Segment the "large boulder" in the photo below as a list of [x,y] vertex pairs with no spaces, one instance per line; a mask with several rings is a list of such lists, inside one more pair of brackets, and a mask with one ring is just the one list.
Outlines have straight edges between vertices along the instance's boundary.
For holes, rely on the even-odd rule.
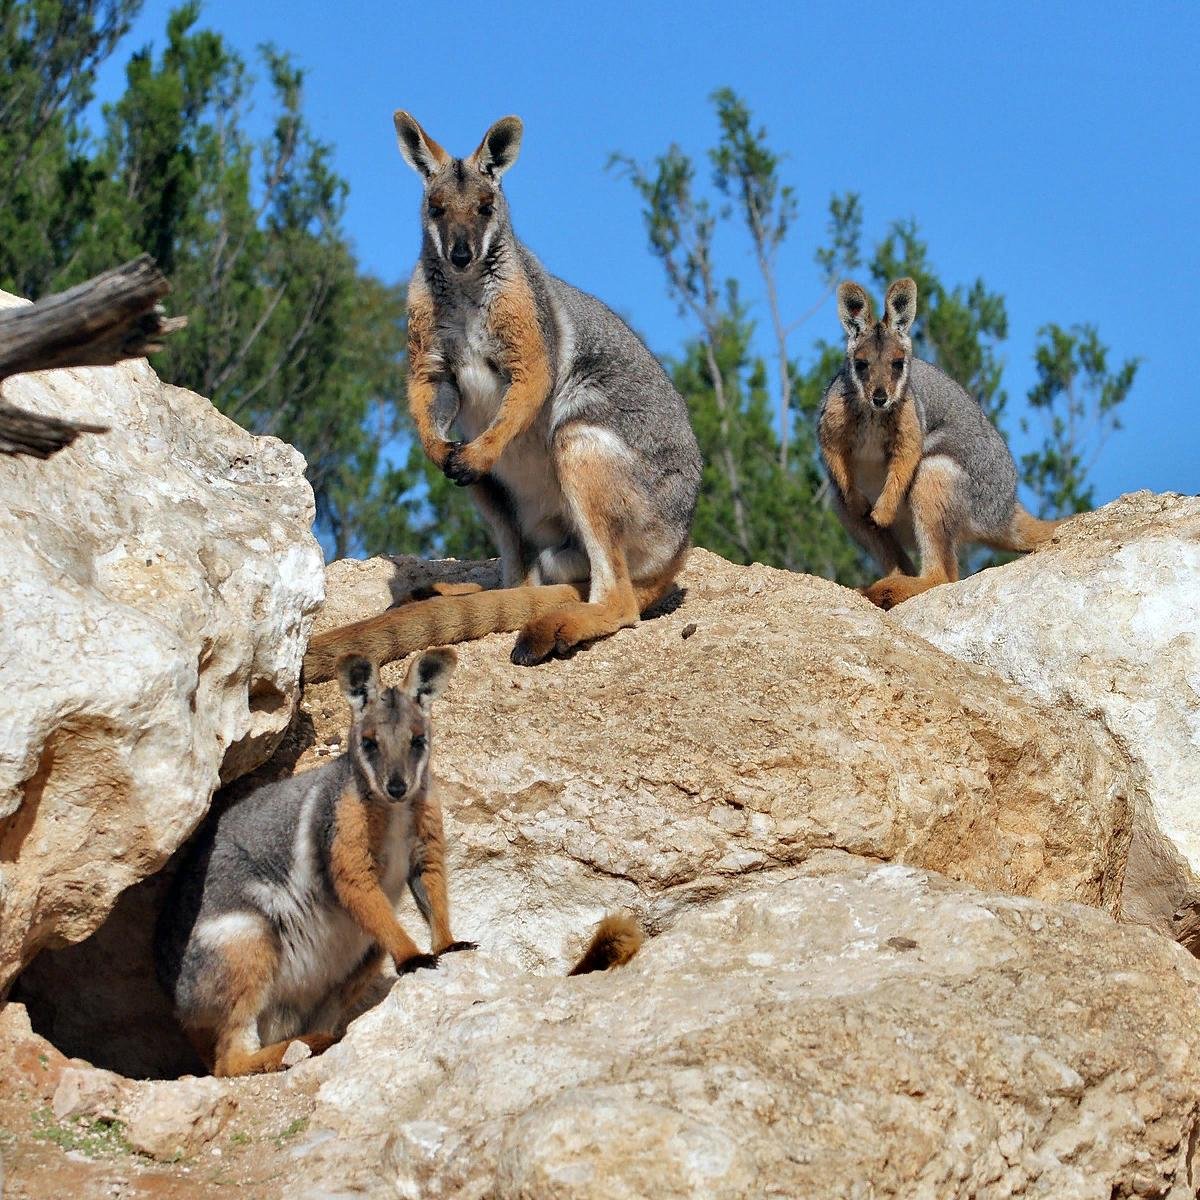
[[100,925],[123,890],[159,868],[202,819],[217,784],[246,772],[272,754],[293,713],[309,626],[323,595],[322,554],[311,533],[313,499],[300,454],[276,439],[252,437],[195,394],[163,384],[144,361],[111,368],[47,372],[6,381],[5,398],[28,409],[112,425],[107,435],[88,435],[52,459],[0,458],[0,995],[41,947],[80,941]]
[[946,653],[1004,676],[1028,693],[1074,717],[1089,717],[1104,727],[1145,778],[1145,801],[1138,809],[1123,907],[1128,917],[1148,923],[1200,953],[1200,498],[1139,492],[1062,526],[1051,543],[1019,561],[933,590],[897,608],[892,615],[903,629],[920,634]]
[[912,868],[830,858],[773,879],[745,880],[739,892],[686,914],[625,969],[583,979],[533,977],[492,953],[453,956],[440,970],[406,977],[327,1054],[293,1069],[290,1085],[318,1089],[308,1144],[298,1148],[287,1194],[300,1200],[328,1196],[590,1200],[648,1197],[868,1196],[937,1200],[1041,1195],[1066,1200],[1145,1195],[1184,1200],[1200,1181],[1200,968],[1178,945],[1088,908],[982,893]]
[[[563,965],[577,931],[612,903],[633,907],[652,927],[663,927],[678,912],[831,847],[880,860],[914,863],[981,886],[1051,900],[1077,900],[1116,911],[1138,779],[1109,735],[1079,715],[1048,709],[991,674],[962,664],[897,627],[862,598],[830,582],[759,566],[738,567],[699,549],[688,560],[681,605],[572,656],[529,670],[509,663],[510,633],[459,646],[460,666],[434,716],[435,765],[446,810],[457,937],[480,938],[532,968]],[[367,615],[429,579],[403,560],[331,567],[327,590],[340,619]],[[348,714],[333,682],[306,688],[302,719],[281,752],[290,772],[341,752]],[[442,577],[487,579],[486,569],[459,565]],[[405,663],[385,667],[384,680],[399,679]]]

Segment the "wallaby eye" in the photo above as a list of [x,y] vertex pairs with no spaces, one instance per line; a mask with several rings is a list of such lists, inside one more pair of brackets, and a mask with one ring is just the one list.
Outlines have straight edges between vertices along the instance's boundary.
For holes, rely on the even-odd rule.
[[378,750],[378,743],[373,739],[365,737],[361,739],[361,744],[363,751],[369,755],[375,754]]
[[897,358],[892,361],[891,365],[894,372],[898,374],[902,371],[905,363],[904,358]]
[[440,219],[444,214],[445,210],[442,206],[431,204],[429,206],[429,215],[431,219]]
[[494,204],[491,202],[485,202],[479,205],[479,214],[484,217],[489,217],[493,214],[494,208]]
[[415,735],[411,741],[411,748],[417,751],[423,751],[427,745],[427,738],[423,735]]
[[865,376],[867,374],[869,367],[869,363],[863,359],[856,359],[854,362],[854,368],[857,374],[860,378]]

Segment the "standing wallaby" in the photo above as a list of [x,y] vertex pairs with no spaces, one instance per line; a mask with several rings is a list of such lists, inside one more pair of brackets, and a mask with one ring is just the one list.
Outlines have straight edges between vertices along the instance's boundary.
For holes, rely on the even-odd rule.
[[[419,648],[522,627],[511,660],[525,666],[638,622],[639,615],[668,591],[686,556],[701,475],[701,459],[687,410],[661,365],[628,326],[601,302],[547,273],[514,235],[500,178],[517,158],[523,126],[516,116],[497,121],[468,159],[451,158],[405,111],[394,115],[401,154],[424,180],[422,253],[408,290],[409,406],[426,454],[456,483],[467,487],[491,529],[502,563],[502,591],[425,600],[314,638],[305,665],[307,679],[328,678],[339,655],[351,649],[382,661]],[[448,430],[455,420],[466,441],[452,442]]]
[[[865,589],[866,597],[886,610],[935,586],[958,578],[958,547],[969,541],[1008,551],[1029,551],[1048,539],[1060,522],[1039,520],[1027,512],[1016,500],[1017,471],[1006,443],[973,397],[935,366],[913,357],[910,333],[918,309],[915,281],[905,277],[888,286],[883,321],[875,321],[869,295],[857,283],[843,282],[837,290],[839,317],[847,337],[846,360],[825,393],[819,423],[819,444],[833,485],[836,512],[850,535],[875,558],[885,577]],[[905,549],[916,545],[922,569],[918,576]]]
[[[258,790],[223,812],[209,836],[201,839],[175,878],[156,932],[156,964],[160,978],[190,1039],[213,1073],[222,1076],[277,1070],[292,1037],[318,1052],[334,1038],[312,1025],[332,1008],[332,1026],[379,974],[386,953],[400,974],[437,965],[437,955],[476,947],[452,938],[448,906],[442,814],[430,782],[430,706],[454,669],[455,655],[440,649],[416,658],[400,687],[380,690],[376,666],[355,656],[339,664],[338,679],[354,714],[345,754],[330,764]],[[432,933],[432,954],[421,953],[393,911],[406,883]]]

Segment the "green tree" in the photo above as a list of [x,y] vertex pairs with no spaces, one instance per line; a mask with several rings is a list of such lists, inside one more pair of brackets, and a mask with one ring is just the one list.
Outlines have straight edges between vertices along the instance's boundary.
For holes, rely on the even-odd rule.
[[[199,391],[245,427],[292,442],[305,454],[316,499],[319,532],[333,554],[410,549],[418,541],[392,489],[404,480],[389,457],[400,429],[404,374],[404,291],[361,272],[342,229],[347,187],[332,169],[330,148],[312,136],[303,115],[303,71],[271,45],[259,50],[266,87],[258,90],[248,65],[217,32],[199,27],[199,4],[192,0],[169,14],[161,53],[141,48],[127,62],[125,93],[106,110],[94,145],[77,126],[98,61],[112,49],[138,5],[118,0],[72,6],[34,0],[19,20],[4,9],[8,57],[24,70],[23,96],[45,94],[49,122],[37,131],[29,162],[46,164],[35,180],[52,219],[41,223],[55,234],[38,256],[36,212],[17,223],[25,238],[15,249],[5,246],[9,285],[31,293],[68,285],[143,251],[151,252],[173,281],[172,308],[189,316],[189,326],[170,341],[155,365],[166,378]],[[1,165],[23,162],[20,150],[32,136],[15,114],[0,110]],[[246,133],[248,114],[261,89],[273,104],[271,133],[260,145]]]
[[[795,214],[794,196],[778,177],[779,161],[766,144],[764,131],[754,131],[748,110],[733,93],[725,89],[713,94],[722,136],[710,156],[715,192],[730,202],[718,213],[699,189],[694,162],[675,145],[646,167],[621,154],[611,160],[629,178],[640,198],[651,250],[663,265],[670,294],[698,328],[680,360],[671,364],[673,380],[687,401],[705,463],[694,531],[696,542],[739,562],[759,561],[846,578],[860,575],[860,555],[844,536],[822,493],[822,476],[816,456],[813,423],[830,370],[818,388],[792,362],[787,341],[800,322],[785,322],[778,299],[775,257]],[[773,426],[766,362],[751,352],[754,327],[735,280],[722,280],[713,256],[717,220],[730,218],[735,208],[745,225],[767,293],[775,341],[778,427]],[[859,208],[856,196],[835,197],[830,210],[830,243],[817,254],[826,293],[846,265],[857,262]]]
[[80,233],[88,218],[97,172],[89,157],[81,117],[92,98],[97,67],[112,53],[141,7],[141,0],[0,0],[0,288],[35,297],[60,287],[80,244]]
[[1110,435],[1122,428],[1119,410],[1129,396],[1137,374],[1139,359],[1128,359],[1115,370],[1108,368],[1108,348],[1101,343],[1094,324],[1075,325],[1068,330],[1052,323],[1041,328],[1035,355],[1037,382],[1028,395],[1030,417],[1022,417],[1022,430],[1029,433],[1034,413],[1040,420],[1044,436],[1041,447],[1021,456],[1021,479],[1037,499],[1038,516],[1047,517],[1086,511],[1094,506],[1094,489],[1087,479]]

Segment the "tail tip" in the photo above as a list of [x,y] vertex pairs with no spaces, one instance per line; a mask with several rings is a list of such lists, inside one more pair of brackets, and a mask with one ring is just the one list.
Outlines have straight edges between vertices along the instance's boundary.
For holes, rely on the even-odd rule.
[[571,976],[606,970],[625,965],[638,953],[646,936],[637,921],[628,914],[607,914],[598,924],[583,955],[570,972]]

